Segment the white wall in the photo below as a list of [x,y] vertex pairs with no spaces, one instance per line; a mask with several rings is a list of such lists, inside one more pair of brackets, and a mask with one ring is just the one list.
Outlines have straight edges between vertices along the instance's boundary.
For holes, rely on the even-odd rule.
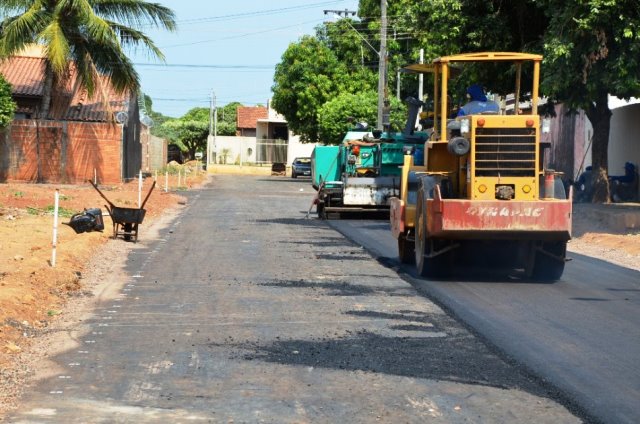
[[289,133],[288,157],[287,155],[288,163],[290,166],[294,159],[298,157],[310,157],[317,143],[308,143],[306,144],[300,143],[299,136]]
[[[239,163],[243,164],[248,163],[255,163],[256,159],[256,137],[218,136],[217,136],[215,140],[215,153],[216,163],[223,163],[222,159],[223,149],[229,149],[229,154],[226,163],[231,164]],[[210,147],[213,155],[213,143]]]
[[[625,103],[621,106],[619,102],[612,110],[612,115],[610,123],[610,130],[608,152],[608,160],[609,175],[624,175],[624,162],[631,162],[640,167],[640,103]],[[591,147],[593,132],[593,127],[583,111],[578,112],[570,117],[563,115],[566,111],[556,105],[556,117],[552,119],[551,134],[545,137],[553,142],[559,140],[564,119],[573,119],[575,123],[574,154],[575,174],[573,178],[577,178],[581,171],[592,164]]]
[[608,154],[609,156],[609,175],[624,175],[624,162],[631,162],[637,166],[640,166],[640,104],[632,104],[630,105],[617,108],[612,111]]

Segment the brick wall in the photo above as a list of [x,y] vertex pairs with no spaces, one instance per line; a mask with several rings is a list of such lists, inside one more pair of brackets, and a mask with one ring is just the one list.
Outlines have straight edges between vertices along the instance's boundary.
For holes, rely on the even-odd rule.
[[[123,131],[121,126],[109,123],[57,121],[16,120],[0,136],[0,182],[17,181],[52,183],[80,183],[93,178],[95,171],[99,183],[113,184],[122,181],[122,156],[123,148],[122,139]],[[139,170],[141,151],[139,140],[132,140],[124,150],[135,152],[129,160],[131,167]]]

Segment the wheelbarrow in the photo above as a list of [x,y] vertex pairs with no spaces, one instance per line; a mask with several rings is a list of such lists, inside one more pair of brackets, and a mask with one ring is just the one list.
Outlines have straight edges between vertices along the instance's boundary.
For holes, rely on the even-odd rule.
[[138,234],[138,226],[143,222],[146,211],[144,207],[156,184],[155,180],[148,193],[139,208],[133,208],[119,207],[115,205],[104,195],[93,181],[88,180],[100,195],[108,204],[105,206],[113,222],[113,239],[117,238],[118,236],[122,236],[124,240],[137,242]]

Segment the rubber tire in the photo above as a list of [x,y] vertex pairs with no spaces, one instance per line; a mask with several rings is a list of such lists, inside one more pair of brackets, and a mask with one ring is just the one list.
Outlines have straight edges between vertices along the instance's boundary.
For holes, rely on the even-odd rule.
[[[565,261],[560,261],[538,250],[535,255],[535,260],[532,272],[532,278],[539,281],[553,282],[559,280],[562,276],[565,265]],[[564,259],[566,256],[566,250],[567,244],[566,240],[561,242],[548,242],[543,244],[543,249],[551,253]]]
[[125,233],[123,236],[123,239],[127,241],[130,241],[132,237],[131,233],[133,229],[133,224],[129,223],[125,223],[123,227],[123,229]]
[[327,218],[324,207],[324,203],[323,201],[319,201],[316,206],[317,214],[318,214],[318,218],[322,220],[326,220]]
[[402,264],[415,264],[415,242],[407,240],[406,235],[401,233],[398,238],[398,245],[399,259]]
[[297,178],[297,174],[293,171],[292,170],[291,177],[292,178],[294,179]]
[[426,229],[425,215],[424,211],[426,207],[424,192],[422,188],[419,188],[416,207],[415,230],[415,256],[416,270],[420,276],[430,278],[440,278],[448,276],[451,273],[448,264],[449,253],[442,254],[432,258],[425,257],[427,244],[431,241],[427,238]]

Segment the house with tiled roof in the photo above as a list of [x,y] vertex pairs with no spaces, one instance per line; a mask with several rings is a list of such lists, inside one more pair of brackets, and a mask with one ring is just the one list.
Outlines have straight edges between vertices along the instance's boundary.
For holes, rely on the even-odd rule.
[[285,118],[277,113],[268,103],[267,107],[257,106],[252,107],[238,106],[236,117],[236,136],[216,136],[208,146],[208,165],[221,164],[234,164],[241,165],[245,164],[266,165],[277,163],[290,164],[297,157],[305,157],[310,156],[316,144],[305,144],[300,142],[300,137],[291,131]]
[[19,56],[14,56],[0,61],[0,72],[12,86],[12,96],[18,107],[13,123],[0,137],[0,155],[5,158],[0,163],[0,181],[62,182],[73,183],[94,179],[104,183],[114,183],[134,178],[141,169],[142,150],[140,142],[140,125],[136,92],[120,94],[113,91],[107,77],[100,77],[94,94],[90,96],[78,83],[74,66],[70,67],[69,73],[65,81],[54,89],[47,117],[40,116],[42,100],[44,93],[45,60],[37,49]]
[[236,119],[236,136],[247,137],[255,137],[256,133],[257,123],[259,119],[265,119],[268,115],[268,108],[259,106],[250,107],[240,106],[237,108]]

